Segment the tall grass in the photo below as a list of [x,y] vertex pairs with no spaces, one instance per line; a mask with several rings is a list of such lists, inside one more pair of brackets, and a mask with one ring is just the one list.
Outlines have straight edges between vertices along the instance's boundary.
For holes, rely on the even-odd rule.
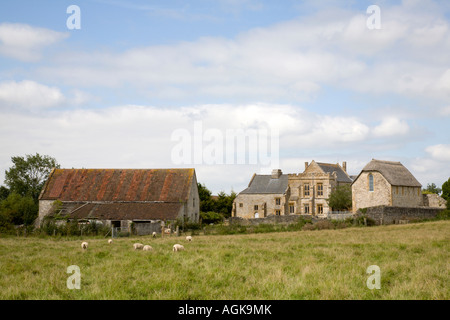
[[[0,299],[284,299],[450,299],[450,273],[448,261],[450,245],[450,220],[434,222],[361,228],[243,234],[225,235],[206,235],[194,236],[193,242],[187,242],[181,237],[174,236],[161,238],[137,237],[115,239],[110,246],[106,239],[81,237],[73,238],[26,238],[8,237],[0,238]],[[366,270],[369,265],[378,265],[381,270],[381,290],[369,290],[366,285],[367,277]],[[71,275],[65,272],[70,265],[78,265],[81,271],[81,290],[69,290],[66,285],[67,278]],[[134,251],[132,246],[135,241],[152,245],[154,252]],[[176,243],[182,243],[187,250],[174,253],[171,246]],[[89,242],[89,248],[85,252],[81,248],[81,239]]]

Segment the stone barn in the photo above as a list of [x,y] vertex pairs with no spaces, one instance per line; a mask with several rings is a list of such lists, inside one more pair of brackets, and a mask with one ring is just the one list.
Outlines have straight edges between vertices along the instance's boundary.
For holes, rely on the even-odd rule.
[[353,210],[355,213],[358,209],[383,205],[387,206],[408,207],[414,207],[423,206],[423,199],[421,189],[421,185],[406,167],[399,162],[377,160],[373,159],[362,170],[352,184],[352,194]]
[[161,230],[161,222],[175,221],[192,222],[198,222],[200,201],[198,191],[195,169],[54,169],[45,184],[39,198],[39,215],[36,223],[39,227],[45,217],[55,215],[55,204],[59,203],[58,215],[70,219],[89,221],[117,227],[128,228],[132,225],[137,234],[147,234]]

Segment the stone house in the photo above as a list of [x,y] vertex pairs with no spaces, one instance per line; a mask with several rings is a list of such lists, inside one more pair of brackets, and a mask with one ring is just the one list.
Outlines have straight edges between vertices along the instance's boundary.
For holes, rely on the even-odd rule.
[[[137,234],[149,234],[154,231],[161,231],[161,222],[181,220],[182,221],[199,222],[199,196],[195,169],[54,169],[50,174],[39,197],[39,215],[36,223],[38,227],[45,217],[57,215],[64,218],[100,223],[110,226],[126,228],[130,228],[132,222]],[[61,205],[59,212],[55,212],[55,204],[56,199]]]
[[352,184],[352,196],[353,210],[355,213],[358,209],[383,205],[387,206],[408,207],[414,207],[423,206],[423,198],[421,190],[421,185],[406,167],[399,162],[377,160],[373,159],[362,170]]
[[351,184],[352,180],[347,173],[347,166],[345,161],[342,166],[338,164],[320,163],[313,160],[311,163],[305,162],[305,169],[303,173],[297,174],[289,174],[290,197],[289,202],[290,214],[300,214],[318,216],[325,216],[331,212],[330,208],[327,201],[333,189],[338,186]]
[[261,218],[266,217],[269,215],[284,215],[286,211],[286,206],[289,193],[288,186],[288,175],[284,174],[278,169],[273,170],[271,175],[260,175],[254,174],[249,183],[247,188],[237,195],[233,203],[232,216],[246,218]]
[[313,160],[310,164],[306,161],[304,172],[299,174],[283,174],[279,169],[273,170],[272,175],[258,175],[254,174],[247,188],[238,194],[233,205],[233,216],[249,219],[250,218],[260,218],[272,215],[302,215],[325,216],[331,211],[327,201],[331,192],[335,187],[345,184],[350,185],[352,180],[346,171],[346,162],[341,166],[338,164],[318,163]]

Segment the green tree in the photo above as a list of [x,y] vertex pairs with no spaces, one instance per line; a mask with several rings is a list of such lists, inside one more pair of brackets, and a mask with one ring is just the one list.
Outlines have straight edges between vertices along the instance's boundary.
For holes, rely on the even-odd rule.
[[215,209],[215,203],[211,196],[211,191],[203,184],[198,183],[198,187],[200,202],[200,211],[203,212],[207,212],[214,211]]
[[32,225],[38,214],[38,206],[35,202],[31,196],[22,196],[16,193],[11,193],[7,198],[0,203],[0,214],[3,222],[13,225]]
[[232,208],[234,199],[236,198],[236,194],[233,190],[230,195],[227,195],[224,191],[220,191],[218,195],[218,199],[216,200],[215,211],[224,215],[225,219],[231,216]]
[[351,209],[352,205],[352,193],[351,186],[349,185],[342,185],[333,189],[328,200],[328,203],[330,207],[334,210],[338,211],[342,211]]
[[10,193],[9,189],[4,186],[0,186],[0,201],[5,200],[7,198]]
[[9,188],[11,193],[16,193],[22,196],[30,196],[37,202],[39,195],[44,184],[50,173],[53,168],[59,168],[60,166],[54,158],[46,155],[42,156],[37,153],[34,155],[27,155],[23,157],[16,156],[11,158],[13,165],[10,169],[5,172],[5,183]]
[[427,184],[427,188],[422,190],[423,193],[428,194],[440,194],[442,190],[443,189],[438,188],[434,183],[430,184]]
[[443,183],[442,188],[442,193],[441,197],[445,199],[447,202],[447,208],[450,209],[450,178],[445,182]]

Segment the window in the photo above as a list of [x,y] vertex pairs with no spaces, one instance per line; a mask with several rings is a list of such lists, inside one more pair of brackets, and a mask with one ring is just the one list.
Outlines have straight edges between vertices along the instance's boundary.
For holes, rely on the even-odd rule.
[[241,207],[243,207],[243,203],[239,203],[239,207],[243,208]]
[[305,204],[304,207],[304,212],[305,214],[309,214],[310,213],[309,204]]
[[323,185],[322,183],[318,183],[317,186],[317,196],[323,196]]
[[369,191],[373,192],[374,190],[374,182],[373,175],[371,174],[369,174]]
[[254,210],[258,210],[258,205],[254,205]]
[[257,212],[254,213],[254,218],[259,218],[259,213]]
[[276,205],[280,205],[281,203],[281,198],[277,198],[275,199]]
[[317,214],[323,214],[323,205],[322,204],[318,204],[317,207]]
[[295,205],[294,204],[290,204],[289,206],[289,210],[290,214],[294,214],[295,212]]
[[309,196],[310,194],[310,188],[309,184],[304,184],[304,196]]
[[275,214],[278,216],[282,215],[281,214],[281,211],[279,210],[275,210]]

